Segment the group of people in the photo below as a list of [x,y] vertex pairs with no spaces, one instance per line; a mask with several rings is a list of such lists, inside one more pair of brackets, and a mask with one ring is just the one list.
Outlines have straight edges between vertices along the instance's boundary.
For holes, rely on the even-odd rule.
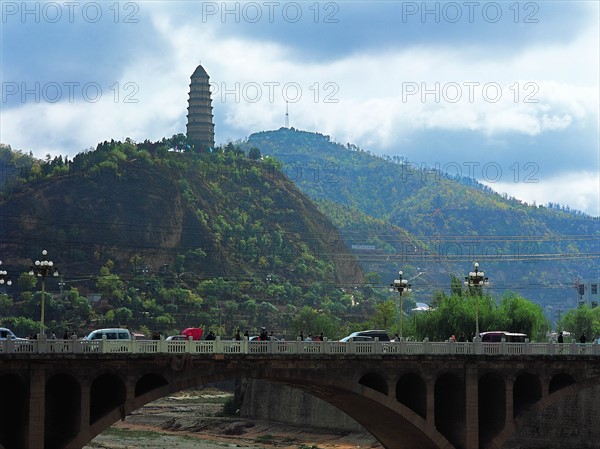
[[[563,331],[560,331],[557,337],[557,343],[561,344],[564,343],[564,336]],[[585,333],[582,333],[580,337],[579,338],[579,343],[585,344],[586,342],[587,344],[587,337]]]
[[305,338],[303,331],[301,331],[299,336],[301,341],[310,342],[310,341],[314,341],[318,342],[320,341],[324,341],[324,335],[322,331],[319,335],[314,335],[314,336],[310,333]]
[[461,332],[457,338],[454,333],[449,337],[449,341],[454,342],[463,342],[467,341],[472,343],[475,336],[473,332],[467,337],[466,338],[464,332]]

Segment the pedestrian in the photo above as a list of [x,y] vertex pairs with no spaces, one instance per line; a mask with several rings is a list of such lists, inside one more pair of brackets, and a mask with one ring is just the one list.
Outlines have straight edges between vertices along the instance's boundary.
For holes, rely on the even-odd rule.
[[465,337],[464,332],[462,332],[459,334],[458,341],[461,342],[465,342]]
[[579,339],[580,343],[585,344],[587,342],[587,338],[585,334],[586,333],[582,333],[582,334]]
[[240,329],[237,329],[235,336],[235,340],[238,341],[240,341],[241,340]]
[[561,344],[564,342],[564,338],[563,333],[561,330],[558,335],[557,341],[560,345]]
[[302,330],[300,333],[300,341],[304,341],[304,335]]
[[268,339],[268,334],[265,327],[262,327],[261,330],[260,337],[259,335],[260,341],[267,341]]

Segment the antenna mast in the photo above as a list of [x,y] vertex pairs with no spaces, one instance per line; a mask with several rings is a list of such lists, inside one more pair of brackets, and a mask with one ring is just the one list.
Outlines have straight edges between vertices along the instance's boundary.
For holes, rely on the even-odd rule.
[[289,128],[289,115],[288,106],[288,102],[286,99],[286,106],[285,123],[285,127],[288,128]]

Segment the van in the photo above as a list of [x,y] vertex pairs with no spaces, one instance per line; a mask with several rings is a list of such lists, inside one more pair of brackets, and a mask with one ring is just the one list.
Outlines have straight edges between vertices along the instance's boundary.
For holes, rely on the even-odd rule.
[[488,331],[480,334],[482,342],[501,342],[503,339],[507,342],[513,343],[516,342],[523,342],[527,339],[527,335],[522,333],[515,333],[503,331]]
[[104,329],[98,329],[91,332],[84,338],[87,340],[101,340],[105,336],[107,340],[133,340],[132,334],[128,329],[118,328],[108,328]]
[[354,332],[340,340],[341,342],[358,341],[373,341],[377,338],[381,342],[386,342],[390,341],[389,336],[385,330],[366,330],[364,331],[360,331]]

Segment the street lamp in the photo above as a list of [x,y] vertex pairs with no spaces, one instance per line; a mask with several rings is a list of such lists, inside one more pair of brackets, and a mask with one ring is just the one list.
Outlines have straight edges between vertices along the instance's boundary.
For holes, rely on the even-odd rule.
[[489,280],[482,271],[479,271],[479,265],[476,261],[474,264],[474,271],[470,272],[468,276],[465,277],[464,285],[471,287],[475,289],[475,294],[476,304],[475,311],[476,329],[476,333],[475,338],[479,339],[479,329],[478,306],[478,299],[483,287],[489,285]]
[[[7,276],[7,271],[5,270],[0,270],[0,285],[3,285],[6,281],[6,285],[10,286],[12,283],[12,281]],[[2,265],[2,261],[0,261],[0,265]]]
[[408,280],[402,278],[404,272],[398,271],[399,279],[394,280],[393,284],[389,285],[399,292],[400,302],[400,332],[399,336],[402,340],[403,334],[403,294],[407,293],[412,291],[411,286],[408,282]]
[[30,266],[29,275],[34,276],[41,277],[42,283],[41,313],[40,336],[45,335],[45,280],[46,276],[51,275],[55,277],[59,276],[58,270],[51,260],[47,260],[47,250],[42,250],[42,260],[36,260],[33,266]]

